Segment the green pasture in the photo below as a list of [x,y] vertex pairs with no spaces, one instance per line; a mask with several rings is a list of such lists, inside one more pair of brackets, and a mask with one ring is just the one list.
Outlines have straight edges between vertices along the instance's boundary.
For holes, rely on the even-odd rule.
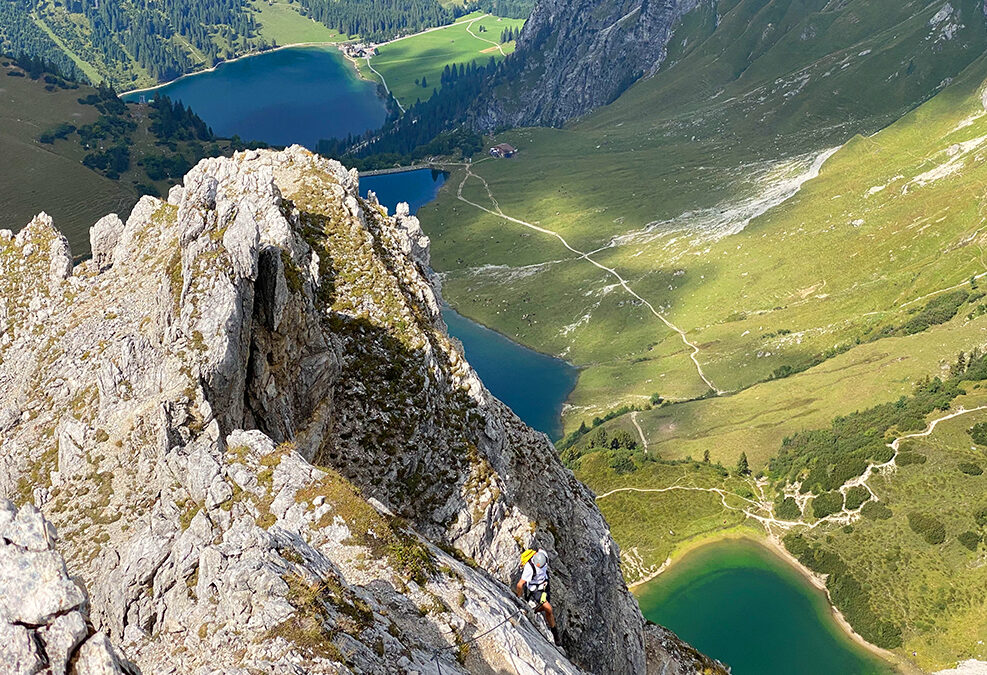
[[[433,90],[441,87],[440,79],[445,65],[466,64],[476,61],[484,65],[492,58],[499,60],[514,50],[514,42],[500,44],[501,33],[506,28],[519,28],[525,21],[486,15],[476,12],[460,19],[451,25],[390,42],[379,47],[379,53],[371,59],[371,64],[385,79],[393,95],[406,107],[429,97]],[[367,79],[378,79],[362,61],[359,68]],[[420,85],[423,79],[427,86]]]

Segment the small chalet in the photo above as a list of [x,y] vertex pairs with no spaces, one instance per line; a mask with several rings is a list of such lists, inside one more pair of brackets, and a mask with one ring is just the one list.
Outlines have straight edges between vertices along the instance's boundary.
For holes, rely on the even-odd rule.
[[506,143],[501,143],[490,148],[489,153],[491,156],[499,158],[509,158],[515,155],[517,151],[514,147]]

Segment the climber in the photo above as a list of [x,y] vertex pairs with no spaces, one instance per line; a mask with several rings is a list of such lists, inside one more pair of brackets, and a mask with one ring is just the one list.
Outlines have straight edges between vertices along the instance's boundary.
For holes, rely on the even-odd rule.
[[547,624],[552,633],[555,644],[561,648],[561,637],[556,625],[553,609],[550,603],[550,585],[549,581],[548,554],[540,548],[537,552],[528,548],[521,555],[522,572],[521,577],[516,586],[516,593],[519,598],[523,598],[535,612],[543,612]]

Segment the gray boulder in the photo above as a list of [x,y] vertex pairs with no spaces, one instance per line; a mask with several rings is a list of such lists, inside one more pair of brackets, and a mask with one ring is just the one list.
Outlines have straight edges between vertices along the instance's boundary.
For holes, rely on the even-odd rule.
[[93,263],[100,272],[109,268],[113,263],[113,251],[119,242],[124,229],[124,224],[117,214],[110,214],[100,219],[90,230],[90,244]]

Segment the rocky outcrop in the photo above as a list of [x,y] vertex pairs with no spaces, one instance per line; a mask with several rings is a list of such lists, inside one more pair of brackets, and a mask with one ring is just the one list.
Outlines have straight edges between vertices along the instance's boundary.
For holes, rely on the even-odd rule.
[[522,29],[515,52],[509,61],[511,83],[480,99],[471,116],[471,126],[486,130],[508,127],[535,126],[558,126],[611,102],[638,79],[654,75],[665,60],[669,41],[680,19],[704,0],[626,0],[602,3],[591,0],[540,0]]
[[83,588],[68,575],[63,558],[55,549],[55,532],[52,526],[32,504],[18,510],[7,499],[0,499],[0,672],[11,675],[110,675],[135,673],[134,667],[123,659],[104,634],[93,632],[87,621],[87,603]]
[[[488,393],[446,332],[428,273],[428,241],[405,208],[390,217],[374,198],[360,199],[355,172],[296,148],[202,161],[164,201],[145,196],[122,227],[108,218],[92,233],[95,257],[64,276],[50,273],[65,252],[50,222],[38,218],[16,236],[0,231],[0,495],[40,506],[62,534],[69,568],[90,588],[90,621],[145,672],[412,672],[549,672],[642,673],[646,667],[645,623],[622,580],[617,549],[589,491],[560,464],[547,437],[530,429]],[[508,589],[520,550],[533,542],[549,551],[566,658],[552,645],[542,620],[526,616]],[[647,649],[664,655],[669,674],[695,672],[695,662],[649,637]]]

